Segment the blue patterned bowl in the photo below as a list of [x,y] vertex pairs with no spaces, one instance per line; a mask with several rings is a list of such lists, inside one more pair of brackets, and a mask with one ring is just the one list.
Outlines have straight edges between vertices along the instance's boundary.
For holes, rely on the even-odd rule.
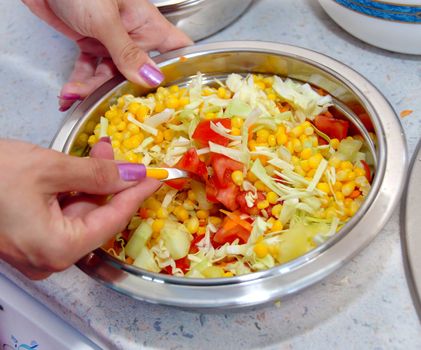
[[421,54],[421,0],[319,0],[320,4],[331,18],[340,26],[345,30],[356,37],[372,45],[391,51],[409,54]]

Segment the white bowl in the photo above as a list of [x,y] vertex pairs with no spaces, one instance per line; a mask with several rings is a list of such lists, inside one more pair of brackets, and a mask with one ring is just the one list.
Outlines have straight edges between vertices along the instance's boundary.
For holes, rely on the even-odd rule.
[[345,30],[359,39],[377,47],[396,52],[411,54],[421,54],[421,0],[319,0],[319,2],[330,17],[340,26]]

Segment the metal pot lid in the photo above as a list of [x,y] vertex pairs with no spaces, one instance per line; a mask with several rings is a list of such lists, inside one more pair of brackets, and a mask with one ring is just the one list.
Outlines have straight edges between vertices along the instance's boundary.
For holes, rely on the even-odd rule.
[[420,140],[412,158],[411,169],[408,177],[408,181],[402,208],[401,219],[403,226],[402,234],[403,242],[402,246],[406,268],[406,274],[414,304],[421,321],[421,217],[420,213],[421,203],[421,140]]

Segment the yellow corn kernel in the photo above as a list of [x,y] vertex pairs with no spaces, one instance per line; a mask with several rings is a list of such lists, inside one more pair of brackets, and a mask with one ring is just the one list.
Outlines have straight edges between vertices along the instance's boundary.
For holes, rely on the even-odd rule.
[[145,200],[144,205],[147,209],[150,209],[156,212],[161,208],[161,204],[157,199],[153,197],[149,197],[149,198]]
[[232,127],[241,128],[243,124],[243,119],[239,117],[233,117],[231,120],[231,125]]
[[234,170],[231,175],[231,179],[233,180],[234,184],[238,185],[236,186],[241,186],[243,183],[244,179],[242,171],[238,170]]
[[349,171],[350,173],[349,169],[345,169],[347,170],[339,170],[336,174],[336,180],[339,181],[346,181]]
[[167,108],[176,109],[179,107],[179,100],[177,98],[171,97],[165,101],[165,104]]
[[222,219],[216,216],[210,216],[209,218],[209,222],[216,227],[217,227],[222,224]]
[[305,135],[310,136],[314,134],[314,128],[312,126],[308,126],[310,127],[306,127],[304,130],[304,133]]
[[271,204],[276,204],[278,200],[278,196],[275,192],[271,191],[266,194],[266,200]]
[[134,115],[136,115],[137,111],[139,110],[141,105],[139,103],[135,102],[131,102],[128,106],[126,110]]
[[277,204],[272,207],[271,213],[274,217],[279,218],[280,215],[282,210],[282,204]]
[[186,210],[191,211],[195,209],[194,206],[194,202],[189,199],[186,199],[183,204],[183,206]]
[[[165,104],[161,101],[156,101],[154,110],[156,113],[160,113],[161,112],[166,108]],[[136,115],[138,119],[140,118]],[[141,121],[145,120],[143,119],[144,120],[139,120]]]
[[113,118],[118,117],[118,113],[115,109],[111,109],[109,110],[105,113],[105,117],[109,120],[111,121]]
[[266,129],[261,129],[256,132],[257,140],[258,143],[263,143],[267,142],[268,136],[269,138],[270,132]]
[[334,138],[330,140],[330,146],[336,150],[338,149],[340,142],[337,138]]
[[269,207],[269,202],[267,200],[263,200],[257,203],[257,208],[261,210],[262,209],[267,209],[265,208]]
[[328,184],[324,182],[320,182],[316,185],[317,189],[318,189],[327,194],[330,192],[330,189]]
[[160,207],[156,212],[156,214],[157,218],[162,219],[166,219],[168,216],[168,212],[166,208]]
[[333,185],[333,189],[336,191],[341,191],[343,185],[342,182],[338,181],[336,181]]
[[353,168],[353,166],[351,162],[349,161],[342,161],[340,165],[340,169],[343,170],[352,170]]
[[277,133],[276,136],[276,140],[278,145],[285,145],[287,143],[288,139],[287,135],[284,133]]
[[255,85],[259,88],[263,90],[266,88],[265,83],[262,81],[257,81],[259,82],[255,82]]
[[303,145],[307,142],[309,138],[308,137],[307,135],[303,134],[299,137],[299,139]]
[[293,139],[292,144],[294,152],[297,153],[301,152],[303,148],[302,145],[301,141],[298,139]]
[[204,226],[200,226],[197,231],[196,234],[199,235],[204,235],[206,232],[206,227]]
[[164,138],[164,135],[162,131],[160,130],[158,130],[158,132],[156,136],[154,136],[154,142],[155,144],[159,144],[163,142]]
[[250,171],[248,171],[246,176],[247,180],[253,183],[257,181],[258,179],[254,173]]
[[115,125],[116,126],[123,121],[122,120],[120,117],[116,116],[117,117],[113,117],[110,121],[111,125]]
[[198,210],[196,213],[197,217],[200,219],[207,219],[209,216],[209,212],[206,210]]
[[308,160],[302,160],[299,165],[300,165],[301,168],[307,173],[309,172],[311,168],[310,167]]
[[335,196],[338,201],[344,201],[345,197],[343,193],[340,191],[335,191]]
[[197,217],[192,217],[186,221],[185,224],[186,227],[189,232],[189,233],[193,234],[197,232],[199,228],[199,221]]
[[354,167],[354,171],[356,175],[356,177],[363,176],[367,175],[366,174],[365,170],[359,167]]
[[269,134],[267,141],[269,146],[272,147],[276,146],[277,144],[277,140],[275,135],[271,134],[270,136]]
[[265,191],[267,187],[266,186],[262,181],[258,180],[254,183],[255,188],[259,191]]
[[189,190],[187,194],[188,198],[189,199],[194,202],[196,199],[197,198],[195,192],[193,190]]
[[169,87],[170,94],[171,93],[176,93],[180,91],[178,90],[180,90],[178,85],[173,85]]
[[240,128],[234,127],[232,127],[231,131],[231,135],[235,136],[239,136],[241,135],[241,131]]
[[123,121],[120,122],[120,123],[116,125],[116,129],[119,131],[122,131],[126,129],[127,125],[127,123]]
[[331,157],[328,162],[330,166],[332,166],[336,169],[338,169],[340,166],[341,160],[339,158],[335,157]]
[[139,134],[140,132],[140,128],[136,125],[132,123],[128,123],[127,128],[127,129],[131,134],[136,135],[134,134]]
[[356,185],[354,181],[350,181],[346,183],[345,183],[342,188],[342,192],[345,197],[349,196],[354,190]]
[[309,166],[314,169],[316,169],[319,165],[323,157],[320,153],[316,153],[316,154],[312,156],[308,159],[309,161]]
[[294,169],[295,172],[301,176],[305,177],[307,174],[301,167],[300,165],[297,165]]
[[276,99],[276,94],[272,93],[268,93],[267,96],[269,100],[275,101]]
[[267,244],[264,242],[258,242],[253,248],[253,250],[258,258],[263,258],[269,253],[269,249]]
[[182,206],[180,205],[181,206],[177,206],[174,210],[174,214],[179,220],[184,222],[185,221],[189,218],[189,214],[187,210]]
[[88,139],[88,143],[90,147],[91,145],[91,147],[96,143],[98,139],[97,139],[96,135],[91,135]]
[[312,149],[310,148],[306,148],[302,150],[300,154],[301,159],[306,160],[308,160],[312,155]]
[[226,95],[226,91],[227,92],[225,88],[223,87],[219,87],[217,91],[217,96],[222,99],[224,99]]
[[334,207],[330,207],[325,210],[325,216],[327,219],[331,219],[336,216],[336,209]]
[[189,98],[186,96],[182,96],[184,97],[180,97],[179,100],[179,107],[181,108],[189,104],[190,102]]
[[274,232],[282,231],[283,229],[283,225],[281,221],[280,220],[276,220],[273,224],[271,228],[271,231]]
[[304,132],[304,127],[301,125],[299,125],[295,127],[291,130],[291,134],[295,137],[297,138],[300,137]]
[[152,224],[152,228],[153,232],[158,233],[159,233],[164,226],[165,224],[165,220],[161,219],[155,219]]
[[257,143],[256,141],[252,139],[252,141],[251,139],[248,143],[248,146],[251,151],[255,151],[256,149]]
[[118,140],[115,140],[115,139],[111,141],[111,146],[112,144],[113,149],[117,149],[120,148],[121,144],[122,143]]
[[355,180],[356,176],[356,173],[353,171],[349,171],[347,175],[346,180],[349,181]]
[[141,142],[141,138],[136,135],[134,135],[129,138],[124,140],[122,145],[128,149],[133,149],[139,146]]
[[228,271],[224,273],[224,277],[232,277],[235,275],[230,271]]
[[169,129],[167,129],[163,132],[163,136],[166,141],[171,141],[173,139],[174,135],[174,134],[173,130]]
[[313,168],[311,169],[307,172],[306,177],[310,177],[312,180],[315,174],[316,170],[317,169]]
[[115,133],[117,132],[117,127],[114,125],[109,125],[107,129],[107,133],[110,137],[111,136]]

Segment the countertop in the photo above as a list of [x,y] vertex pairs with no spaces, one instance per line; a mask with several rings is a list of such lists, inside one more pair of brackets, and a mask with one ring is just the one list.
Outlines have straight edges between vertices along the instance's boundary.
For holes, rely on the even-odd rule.
[[[64,319],[104,348],[117,349],[362,349],[421,349],[421,328],[409,292],[404,272],[400,238],[398,207],[388,223],[371,244],[345,266],[321,282],[280,303],[245,311],[202,314],[136,301],[102,286],[74,267],[40,282],[29,281],[4,263],[0,261],[0,272],[6,275]],[[344,32],[324,13],[315,0],[261,0],[255,2],[245,15],[229,27],[204,41],[209,42],[238,39],[273,41],[297,45],[326,54],[350,66],[370,80],[390,102],[398,115],[404,110],[413,110],[413,114],[401,119],[411,156],[421,132],[421,57],[387,52],[367,45]],[[0,137],[16,138],[48,147],[65,116],[57,110],[57,95],[71,70],[77,51],[73,44],[32,15],[21,3],[15,0],[2,0],[0,4]]]

